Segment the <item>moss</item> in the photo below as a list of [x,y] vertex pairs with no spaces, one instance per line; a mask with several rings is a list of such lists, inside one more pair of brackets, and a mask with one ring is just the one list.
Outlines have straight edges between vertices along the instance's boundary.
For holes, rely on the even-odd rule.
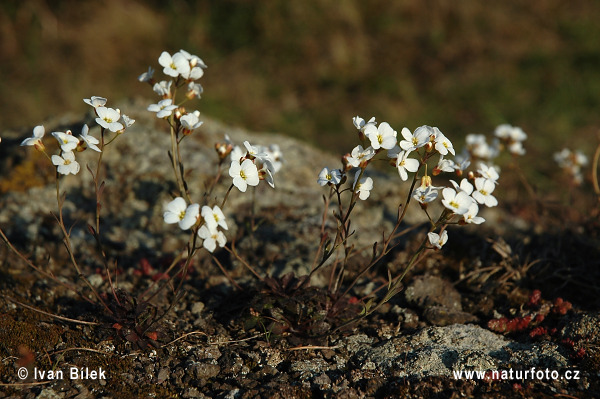
[[36,353],[43,352],[54,348],[61,338],[63,330],[59,327],[51,325],[42,328],[37,324],[14,320],[10,315],[4,314],[0,316],[0,349],[3,354],[11,356],[18,356],[18,351],[20,347],[24,347]]

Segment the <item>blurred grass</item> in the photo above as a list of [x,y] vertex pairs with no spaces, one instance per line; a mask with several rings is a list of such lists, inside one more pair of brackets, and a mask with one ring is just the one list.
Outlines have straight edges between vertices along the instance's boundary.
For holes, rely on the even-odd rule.
[[600,2],[549,0],[530,2],[507,0],[501,2],[413,0],[391,2],[380,0],[307,0],[299,2],[281,0],[144,1],[126,0],[83,1],[68,0],[58,1],[28,0],[1,2],[0,14],[0,129],[31,127],[65,111],[86,112],[82,99],[95,95],[106,96],[111,101],[138,95],[154,98],[149,88],[135,79],[151,65],[156,68],[160,52],[185,49],[202,57],[209,67],[202,81],[205,92],[198,108],[206,114],[249,129],[276,131],[309,141],[334,152],[351,150],[356,135],[350,119],[355,115],[389,121],[398,131],[404,126],[436,125],[459,145],[466,133],[490,133],[496,125],[507,122],[522,127],[529,135],[527,159],[548,161],[550,154],[565,145],[582,149],[591,156],[600,124],[600,23]]

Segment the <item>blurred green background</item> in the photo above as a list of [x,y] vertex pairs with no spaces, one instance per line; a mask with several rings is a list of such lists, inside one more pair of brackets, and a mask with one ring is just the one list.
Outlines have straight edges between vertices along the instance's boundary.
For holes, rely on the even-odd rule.
[[0,130],[31,127],[56,114],[88,111],[81,100],[97,94],[112,101],[140,95],[155,99],[149,87],[136,81],[138,75],[157,63],[160,52],[184,49],[201,57],[209,66],[201,82],[205,90],[199,109],[207,115],[253,130],[281,132],[308,141],[333,152],[347,151],[354,146],[355,130],[350,119],[355,115],[389,122],[397,130],[428,124],[437,126],[461,148],[465,133],[491,133],[497,124],[508,123],[520,126],[531,136],[527,144],[529,160],[544,158],[566,145],[582,149],[591,157],[600,123],[600,1],[573,1],[551,0],[456,1],[412,0],[400,1],[366,0],[283,0],[141,1],[131,0],[59,1],[2,1],[0,8]]

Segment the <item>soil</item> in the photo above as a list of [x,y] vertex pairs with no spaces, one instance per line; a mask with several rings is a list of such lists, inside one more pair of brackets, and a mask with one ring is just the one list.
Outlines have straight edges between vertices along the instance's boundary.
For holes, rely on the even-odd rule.
[[[288,138],[252,134],[207,121],[203,138],[195,141],[197,146],[226,132],[235,140],[277,138],[289,155],[279,194],[261,185],[255,197],[264,204],[254,209],[248,199],[233,200],[228,214],[238,254],[268,279],[255,279],[235,256],[221,249],[213,258],[203,251],[193,261],[179,291],[182,274],[163,274],[186,243],[185,235],[162,224],[161,208],[174,186],[168,179],[169,169],[158,171],[141,159],[152,150],[125,142],[135,153],[107,155],[107,187],[121,187],[108,192],[103,203],[103,248],[109,260],[110,280],[85,223],[93,218],[93,192],[83,188],[89,181],[66,183],[65,216],[82,270],[81,279],[71,265],[52,214],[53,182],[9,190],[3,195],[0,226],[17,249],[52,277],[36,272],[6,246],[0,246],[0,398],[34,398],[301,398],[324,397],[348,398],[569,397],[600,397],[600,226],[597,212],[580,215],[509,199],[479,227],[450,229],[451,244],[425,258],[405,276],[403,290],[375,313],[345,327],[343,322],[360,314],[360,298],[386,284],[387,270],[397,274],[425,234],[416,221],[406,225],[417,226],[375,269],[365,275],[345,298],[329,294],[327,272],[308,285],[301,279],[319,244],[319,187],[313,187],[321,163],[336,159]],[[357,226],[366,243],[393,220],[394,213],[373,211],[386,206],[390,191],[374,197]],[[26,133],[3,136],[4,165],[36,165],[36,158],[15,146]],[[352,258],[347,274],[355,273],[368,259],[368,250]],[[488,370],[483,379],[456,378],[456,371]],[[141,118],[132,134],[154,130],[153,121]],[[519,372],[557,372],[558,379],[535,373],[534,378],[517,378]],[[82,279],[87,279],[110,311],[103,307]],[[516,373],[514,378],[492,375],[492,370]],[[76,285],[78,294],[62,286],[61,282]],[[236,284],[218,269],[216,258]],[[308,153],[315,158],[300,169]],[[54,121],[55,127],[78,123]],[[197,183],[204,178],[197,167]],[[149,300],[145,292],[159,292]]]

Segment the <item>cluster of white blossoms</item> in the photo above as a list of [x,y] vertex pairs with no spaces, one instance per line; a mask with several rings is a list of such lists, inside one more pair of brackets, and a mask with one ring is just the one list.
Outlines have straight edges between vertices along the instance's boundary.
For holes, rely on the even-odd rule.
[[200,225],[197,234],[202,241],[203,247],[212,253],[216,248],[217,244],[222,248],[226,243],[226,238],[223,232],[218,227],[227,230],[228,226],[224,214],[218,206],[210,207],[205,205],[200,210],[200,205],[196,203],[188,205],[182,197],[177,197],[166,205],[163,216],[166,223],[171,224],[177,223],[182,230],[187,230]]
[[[147,110],[156,113],[157,118],[167,120],[171,129],[173,148],[180,145],[183,136],[187,136],[202,125],[199,110],[187,112],[182,105],[185,101],[200,97],[204,89],[197,82],[203,75],[207,66],[200,58],[185,51],[181,50],[172,55],[167,52],[161,54],[158,61],[163,68],[162,72],[171,79],[155,82],[152,68],[138,77],[139,81],[149,83],[161,99],[156,103],[148,106]],[[274,145],[266,147],[251,144],[246,140],[242,147],[234,145],[226,134],[225,142],[216,144],[215,149],[219,158],[219,167],[228,158],[230,163],[229,174],[232,179],[232,185],[244,193],[249,186],[257,186],[261,180],[265,180],[270,186],[274,187],[273,175],[280,170],[282,163],[282,155],[278,146]],[[227,241],[223,231],[228,229],[225,217],[221,209],[217,206],[212,207],[195,203],[188,205],[183,197],[176,197],[165,208],[164,219],[167,224],[177,223],[182,230],[192,229],[203,242],[203,247],[212,253],[218,246],[223,247]],[[178,103],[175,97],[183,87],[186,99]],[[181,191],[183,191],[185,184],[180,184]],[[180,180],[184,178],[175,176]]]
[[[98,139],[90,135],[88,126],[84,125],[78,139],[74,136],[71,130],[64,132],[52,132],[52,136],[57,140],[60,146],[60,154],[51,156],[51,161],[56,167],[58,173],[65,175],[71,174],[76,175],[80,170],[80,166],[75,157],[75,152],[81,152],[88,148],[101,153],[101,149],[97,145],[101,143]],[[93,96],[89,99],[83,99],[85,103],[93,107],[97,117],[96,121],[104,131],[109,131],[118,134],[122,133],[136,121],[121,113],[119,109],[104,107],[108,99],[101,97]],[[45,128],[41,125],[33,128],[33,136],[24,140],[20,146],[32,146],[39,151],[45,153],[45,146],[42,140],[45,133]]]
[[575,184],[580,185],[583,181],[583,176],[580,169],[588,164],[588,159],[582,152],[578,151],[572,151],[568,148],[564,148],[563,150],[554,154],[553,158],[564,171],[571,176]]
[[282,167],[283,160],[280,148],[276,145],[264,146],[256,145],[252,145],[247,141],[244,142],[244,150],[239,146],[233,145],[227,135],[225,139],[229,146],[230,165],[229,174],[233,180],[233,184],[240,192],[245,192],[248,186],[257,186],[260,180],[264,180],[273,188],[275,187],[273,177]]
[[138,77],[139,82],[147,82],[153,87],[153,91],[162,99],[156,103],[148,106],[148,111],[155,112],[158,119],[165,119],[174,116],[177,127],[184,135],[189,135],[204,123],[200,120],[200,112],[196,110],[189,112],[174,102],[175,91],[182,87],[185,87],[185,95],[187,99],[199,98],[204,89],[196,81],[202,77],[207,66],[199,57],[184,50],[180,51],[172,55],[165,51],[160,56],[158,60],[163,69],[163,73],[172,79],[167,80],[155,81],[153,68],[149,67],[148,71]]
[[[496,130],[496,144],[495,149],[487,145],[484,136],[473,135],[467,136],[467,148],[457,157],[453,144],[437,127],[425,126],[419,127],[412,132],[406,127],[402,129],[400,137],[394,129],[385,121],[378,125],[374,117],[367,121],[357,115],[353,120],[354,126],[358,129],[361,141],[371,143],[366,149],[360,144],[342,158],[343,167],[339,169],[323,168],[319,174],[317,183],[322,186],[328,185],[337,188],[347,180],[347,174],[354,168],[358,168],[354,175],[353,191],[359,199],[364,200],[368,198],[373,187],[373,180],[369,177],[364,177],[364,171],[373,158],[383,150],[387,150],[387,156],[403,181],[408,180],[409,174],[418,172],[433,155],[439,155],[439,160],[431,172],[432,176],[444,172],[454,172],[460,177],[470,165],[472,160],[490,160],[495,157],[503,144],[514,154],[524,154],[522,143],[527,136],[520,128],[515,128],[509,125],[501,125]],[[451,187],[434,187],[425,167],[425,175],[421,177],[421,185],[410,194],[419,203],[423,209],[427,209],[427,204],[437,199],[441,189],[443,206],[448,210],[447,222],[456,216],[459,224],[481,224],[486,220],[478,215],[480,206],[494,207],[499,203],[493,194],[499,178],[498,169],[481,161],[477,170],[468,174],[468,178],[462,178],[460,184],[450,179]],[[428,236],[430,244],[439,249],[448,239],[448,231],[442,229],[440,233],[430,232]],[[450,154],[454,159],[449,158]]]
[[491,162],[494,158],[498,157],[503,149],[507,149],[510,154],[515,155],[524,155],[526,152],[523,143],[527,138],[527,134],[519,127],[515,127],[509,124],[502,124],[496,127],[494,134],[494,139],[491,144],[487,142],[486,136],[482,134],[468,134],[466,137],[466,147],[462,157],[467,156],[487,162]]

